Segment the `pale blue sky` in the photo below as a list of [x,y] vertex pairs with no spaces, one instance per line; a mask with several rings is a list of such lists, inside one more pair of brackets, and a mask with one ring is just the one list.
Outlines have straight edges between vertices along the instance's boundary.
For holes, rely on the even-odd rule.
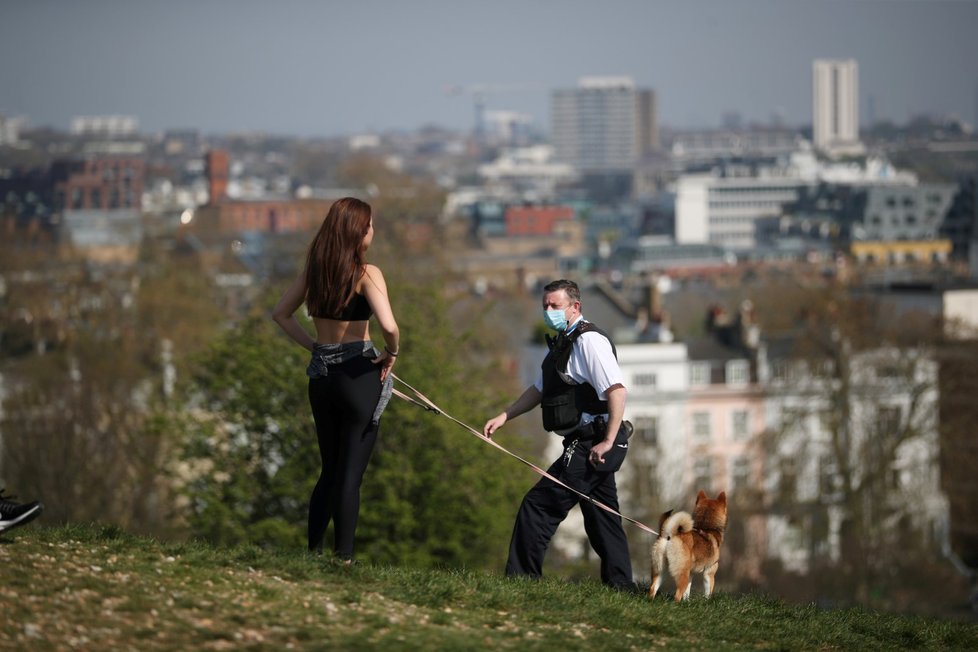
[[472,98],[445,95],[445,84],[533,84],[535,89],[487,96],[487,108],[529,111],[540,128],[548,127],[550,89],[573,86],[585,75],[627,75],[658,92],[662,124],[678,127],[716,126],[725,112],[738,111],[745,120],[767,120],[777,110],[791,125],[811,122],[811,61],[817,57],[857,58],[860,66],[860,92],[863,109],[872,95],[877,115],[901,122],[918,113],[955,114],[973,123],[978,97],[978,2],[966,0],[387,0],[334,1],[330,0],[0,0],[0,113],[29,116],[30,124],[68,128],[71,116],[116,113],[138,116],[143,132],[192,126],[208,133],[249,130],[310,136],[417,127],[429,123],[467,129],[473,122]]

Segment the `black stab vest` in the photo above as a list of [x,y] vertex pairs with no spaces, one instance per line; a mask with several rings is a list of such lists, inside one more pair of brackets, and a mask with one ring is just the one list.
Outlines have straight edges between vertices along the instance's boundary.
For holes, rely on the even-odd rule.
[[546,336],[549,351],[542,364],[542,377],[543,385],[541,401],[544,428],[549,431],[567,430],[578,426],[583,413],[596,414],[604,414],[608,412],[607,401],[600,400],[595,389],[588,383],[577,384],[566,375],[569,358],[575,341],[584,333],[594,331],[607,338],[617,359],[617,354],[614,344],[606,333],[589,322],[582,320],[570,334],[560,333],[556,337]]

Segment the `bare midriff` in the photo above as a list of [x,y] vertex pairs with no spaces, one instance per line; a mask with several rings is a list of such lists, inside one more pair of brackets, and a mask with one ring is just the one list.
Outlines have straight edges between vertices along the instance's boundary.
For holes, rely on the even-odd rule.
[[355,321],[346,321],[321,318],[313,318],[317,335],[316,341],[320,344],[333,344],[363,341],[370,339],[369,332],[369,320]]

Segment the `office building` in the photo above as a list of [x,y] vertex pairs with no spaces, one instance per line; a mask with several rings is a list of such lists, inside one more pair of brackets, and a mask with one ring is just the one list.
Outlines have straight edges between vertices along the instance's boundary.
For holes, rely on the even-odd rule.
[[95,116],[75,116],[71,122],[71,132],[76,135],[89,136],[94,135],[108,137],[115,137],[134,136],[138,131],[138,120],[135,116],[117,115],[99,115]]
[[649,89],[638,89],[630,77],[585,77],[580,80],[577,88],[555,90],[552,96],[553,143],[557,160],[571,165],[582,174],[630,174],[636,162],[644,155],[659,148],[655,92]]

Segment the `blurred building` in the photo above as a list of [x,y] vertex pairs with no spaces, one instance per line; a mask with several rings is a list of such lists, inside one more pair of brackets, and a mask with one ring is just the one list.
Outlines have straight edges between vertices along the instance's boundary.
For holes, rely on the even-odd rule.
[[71,132],[76,135],[95,135],[105,137],[133,136],[138,132],[138,120],[135,116],[117,115],[100,115],[98,116],[78,116],[73,118],[71,122]]
[[730,166],[703,174],[691,174],[680,176],[677,185],[675,235],[678,244],[710,244],[733,250],[751,249],[757,245],[756,230],[759,221],[780,216],[785,205],[796,201],[802,188],[809,183],[794,170],[774,168],[760,172],[754,168]]
[[816,59],[813,63],[813,139],[815,148],[829,154],[855,154],[863,152],[859,140],[859,113],[858,66],[855,60]]
[[550,236],[559,230],[559,223],[574,220],[575,214],[573,208],[566,206],[511,206],[505,211],[506,236],[525,236],[529,235]]
[[57,206],[65,211],[80,210],[140,210],[145,179],[145,161],[142,157],[122,156],[100,156],[81,161],[77,160],[57,161],[52,166],[50,172],[53,181]]
[[825,241],[830,237],[845,246],[854,241],[935,240],[954,189],[946,184],[918,184],[916,176],[895,170],[885,161],[870,158],[864,163],[826,163],[815,158],[812,152],[802,148],[786,160],[765,163],[736,161],[714,166],[708,171],[681,175],[677,181],[675,237],[678,244],[711,244],[740,253],[749,251],[761,244],[773,244],[790,235],[800,235]]
[[669,149],[672,157],[678,164],[688,167],[713,164],[718,161],[731,160],[773,160],[779,157],[789,156],[799,150],[801,138],[797,132],[791,129],[771,127],[759,128],[745,129],[711,129],[678,131],[671,134]]
[[206,171],[209,193],[208,203],[194,211],[187,228],[195,234],[220,238],[247,232],[276,233],[292,233],[312,231],[320,225],[333,202],[341,197],[313,197],[300,199],[288,196],[273,196],[244,200],[232,199],[228,197],[230,178],[230,156],[225,150],[212,150],[206,154]]
[[478,174],[495,194],[508,196],[521,201],[551,201],[557,198],[557,190],[560,185],[570,182],[577,177],[570,164],[555,162],[553,148],[546,144],[505,150],[496,160],[478,166]]
[[0,113],[0,146],[11,146],[19,144],[19,133],[26,123],[26,118],[22,117],[9,117]]
[[131,261],[135,259],[142,233],[141,214],[146,162],[139,156],[94,154],[80,159],[63,159],[55,161],[50,167],[14,173],[0,180],[0,199],[3,209],[5,229],[11,236],[27,241],[68,242],[83,250],[87,258],[99,261]]
[[959,185],[941,227],[941,236],[949,239],[952,244],[952,258],[959,261],[968,261],[974,253],[978,257],[978,251],[973,251],[972,240],[978,236],[978,182],[978,176],[973,175],[963,179]]
[[82,209],[64,211],[62,228],[67,240],[90,261],[103,264],[132,264],[137,261],[139,250],[145,231],[141,212],[136,209]]
[[555,90],[552,95],[552,138],[557,160],[569,164],[582,175],[586,187],[595,195],[619,198],[630,194],[634,167],[643,157],[659,148],[656,101],[654,91],[647,89],[638,89],[630,77],[585,77],[580,80],[577,88]]

